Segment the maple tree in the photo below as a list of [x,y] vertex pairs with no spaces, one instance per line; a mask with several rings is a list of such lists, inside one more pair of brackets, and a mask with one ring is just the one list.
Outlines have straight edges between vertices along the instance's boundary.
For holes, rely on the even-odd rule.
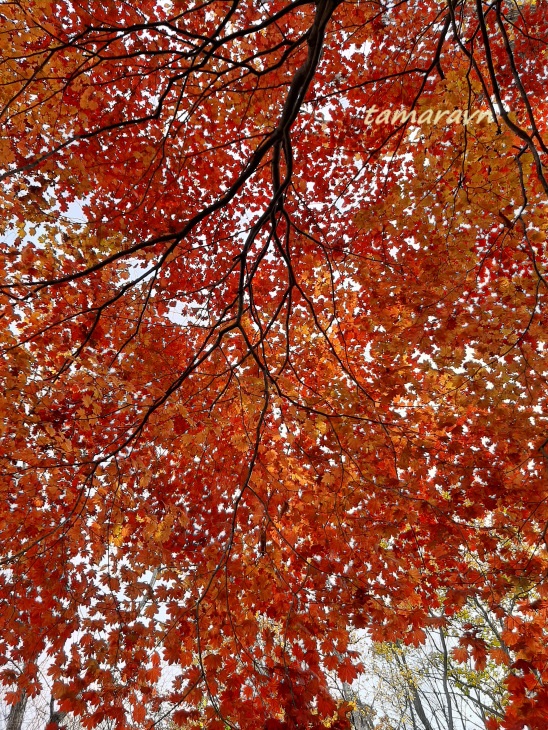
[[[348,640],[353,629],[366,629],[374,640],[416,645],[476,599],[504,626],[500,639],[512,651],[504,717],[486,717],[486,728],[544,728],[548,714],[547,577],[547,478],[546,213],[548,17],[544,3],[324,0],[105,1],[23,0],[1,4],[1,274],[3,371],[1,453],[0,675],[13,703],[42,691],[38,662],[46,655],[53,695],[60,709],[80,715],[87,728],[109,719],[118,727],[147,726],[168,715],[180,728],[348,728],[352,706],[329,693],[328,673],[350,684],[361,669]],[[434,123],[432,110],[489,111],[496,121]],[[484,661],[488,648],[472,631],[454,659]],[[415,111],[421,128],[410,142],[410,121],[391,121],[399,109]],[[364,113],[375,106],[387,113],[367,124]],[[510,655],[499,652],[489,658],[504,665]]]

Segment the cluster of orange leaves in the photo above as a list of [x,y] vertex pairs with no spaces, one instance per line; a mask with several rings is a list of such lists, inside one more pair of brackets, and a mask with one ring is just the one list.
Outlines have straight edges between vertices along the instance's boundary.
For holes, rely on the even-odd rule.
[[[548,464],[546,219],[547,25],[544,4],[520,6],[517,20],[508,20],[507,6],[418,0],[386,5],[354,0],[199,2],[25,0],[0,7],[3,58],[0,66],[1,270],[3,378],[0,439],[0,674],[5,684],[32,694],[43,690],[38,664],[43,661],[60,707],[81,715],[89,728],[109,718],[120,727],[145,727],[170,713],[177,726],[279,730],[348,727],[350,707],[329,693],[329,673],[350,684],[361,669],[348,644],[352,630],[367,629],[375,640],[420,643],[426,629],[478,596],[500,620],[509,595],[522,601],[496,648],[466,633],[454,657],[508,665],[506,728],[545,728],[548,710],[547,587]],[[425,126],[411,146],[406,125],[363,125],[364,110],[375,104],[387,109],[496,109],[497,123]]]

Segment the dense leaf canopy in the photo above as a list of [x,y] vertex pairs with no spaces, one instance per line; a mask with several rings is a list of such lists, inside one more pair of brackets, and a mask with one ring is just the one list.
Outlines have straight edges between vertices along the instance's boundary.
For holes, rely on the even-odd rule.
[[[14,693],[43,691],[42,661],[60,708],[82,715],[88,727],[110,718],[119,727],[146,727],[169,715],[181,727],[280,729],[348,728],[350,704],[336,702],[328,691],[327,674],[351,683],[360,669],[348,641],[353,630],[368,629],[373,639],[415,645],[475,598],[505,627],[489,657],[508,666],[505,728],[545,728],[548,716],[547,381],[548,8],[543,4],[440,0],[232,0],[21,0],[0,5],[1,339],[3,358],[0,444],[0,677]],[[486,644],[472,632],[462,638],[461,656],[485,664]]]

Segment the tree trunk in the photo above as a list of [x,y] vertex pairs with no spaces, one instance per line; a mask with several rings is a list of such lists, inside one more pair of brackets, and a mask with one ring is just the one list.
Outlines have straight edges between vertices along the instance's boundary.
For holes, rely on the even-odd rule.
[[67,713],[62,711],[55,711],[55,702],[53,696],[50,699],[50,714],[49,719],[46,725],[46,730],[63,730],[64,726],[61,724],[66,717]]
[[8,716],[6,730],[21,730],[22,724],[24,717],[27,701],[27,695],[24,690],[21,698],[16,704],[12,705]]

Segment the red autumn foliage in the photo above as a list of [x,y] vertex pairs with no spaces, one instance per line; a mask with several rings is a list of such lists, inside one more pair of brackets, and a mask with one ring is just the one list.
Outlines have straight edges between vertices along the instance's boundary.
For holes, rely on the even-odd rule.
[[[516,19],[500,1],[491,5],[414,0],[388,5],[346,0],[235,2],[25,0],[2,5],[1,274],[3,368],[0,503],[0,673],[5,684],[13,684],[13,663],[25,669],[17,683],[31,695],[43,686],[36,665],[44,656],[59,708],[83,715],[88,727],[110,718],[119,727],[149,727],[151,718],[174,711],[175,723],[216,728],[348,728],[349,708],[328,695],[328,671],[350,683],[360,668],[348,648],[351,630],[368,629],[374,639],[420,643],[436,609],[450,616],[476,596],[499,618],[510,595],[523,602],[501,638],[517,660],[509,675],[506,728],[546,727],[548,666],[546,609],[547,419],[546,125],[547,15],[544,3],[521,5]],[[434,123],[428,112],[490,110],[498,121]],[[471,635],[455,651],[485,665],[487,647]],[[415,143],[409,141],[410,122],[393,124],[391,114],[403,107],[421,121]],[[380,123],[364,124],[365,110],[374,106],[391,113]]]

